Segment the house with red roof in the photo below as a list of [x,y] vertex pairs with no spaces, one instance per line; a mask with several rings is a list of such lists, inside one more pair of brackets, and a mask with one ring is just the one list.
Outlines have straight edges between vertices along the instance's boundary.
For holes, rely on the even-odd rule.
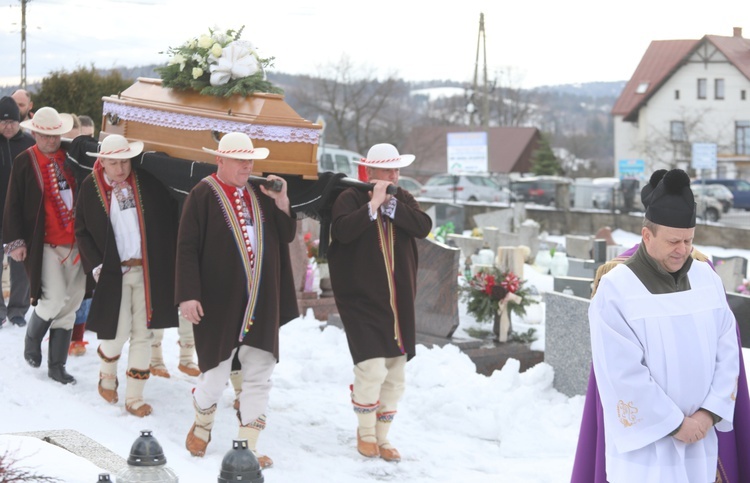
[[[743,37],[741,28],[735,27],[732,36],[707,35],[697,40],[663,40],[651,42],[641,61],[613,107],[615,172],[621,176],[640,176],[646,179],[655,169],[679,167],[686,170],[693,167],[693,149],[697,149],[695,158],[700,176],[750,179],[750,40]],[[705,169],[712,164],[714,144],[716,155],[715,169]]]

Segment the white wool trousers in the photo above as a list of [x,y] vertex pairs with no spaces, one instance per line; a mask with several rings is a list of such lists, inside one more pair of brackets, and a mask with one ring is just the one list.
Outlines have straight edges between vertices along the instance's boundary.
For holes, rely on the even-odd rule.
[[234,353],[238,351],[238,358],[241,364],[242,376],[242,389],[239,399],[240,403],[241,425],[247,425],[266,413],[270,392],[272,385],[271,376],[276,365],[277,361],[272,353],[246,345],[242,345],[233,350],[229,358],[223,361],[217,366],[201,374],[198,378],[194,393],[194,399],[200,409],[208,409],[219,401],[228,384]]
[[406,355],[392,358],[375,358],[362,361],[354,366],[354,373],[355,377],[353,386],[352,397],[355,402],[362,405],[371,405],[379,402],[377,413],[393,412],[397,410],[398,403],[405,390],[405,375]]
[[[179,317],[178,336],[180,345],[190,347],[194,346],[194,335],[192,323],[180,315]],[[163,340],[165,329],[152,329],[153,334],[153,338],[151,342],[152,346],[158,346]]]
[[85,293],[85,275],[80,260],[78,249],[76,245],[56,245],[44,244],[43,251],[41,283],[41,296],[34,310],[41,319],[52,322],[50,328],[69,330],[73,329],[76,311],[80,305]]
[[107,358],[114,358],[121,354],[124,344],[129,341],[128,364],[128,369],[148,370],[150,361],[152,331],[148,329],[142,267],[130,267],[128,271],[123,274],[122,293],[116,335],[114,340],[100,340],[100,350]]

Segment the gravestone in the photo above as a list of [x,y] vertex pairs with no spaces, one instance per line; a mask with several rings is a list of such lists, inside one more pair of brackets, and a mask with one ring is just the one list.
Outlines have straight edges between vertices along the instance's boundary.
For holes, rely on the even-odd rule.
[[460,249],[447,246],[429,239],[416,239],[419,261],[417,277],[417,294],[415,302],[416,326],[416,332],[440,337],[450,338],[458,326],[458,302],[457,298]]
[[480,225],[482,230],[483,238],[484,242],[488,245],[490,250],[494,253],[497,253],[497,248],[501,245],[505,245],[505,243],[501,243],[499,238],[500,236],[500,230],[496,227],[491,225],[483,226]]
[[436,203],[434,206],[435,212],[435,216],[433,219],[433,231],[439,227],[449,222],[453,224],[455,233],[463,233],[464,229],[465,209],[462,205],[457,205],[445,203]]
[[539,239],[540,227],[539,223],[533,220],[525,220],[519,227],[518,232],[520,237],[518,245],[523,245],[529,247],[530,250],[529,259],[534,260],[538,252],[539,246]]
[[566,235],[565,240],[566,253],[571,257],[581,259],[589,259],[592,257],[593,243],[593,238],[588,236]]
[[593,279],[595,272],[592,267],[593,261],[594,260],[590,259],[570,258],[569,256],[568,260],[569,264],[568,273],[567,275],[571,277],[588,278]]
[[573,292],[568,294],[587,299],[591,297],[593,278],[589,278],[565,276],[558,277],[554,277],[553,282],[553,291],[562,293]]
[[484,242],[482,238],[473,237],[459,234],[448,234],[448,241],[457,247],[461,250],[461,257],[464,258],[467,256],[474,255],[478,250],[482,248]]
[[736,292],[738,287],[747,276],[747,266],[748,262],[746,258],[737,256],[729,257],[720,257],[714,256],[712,260],[716,271],[721,278],[726,292]]
[[474,215],[473,218],[475,224],[479,227],[494,227],[503,232],[513,232],[514,211],[510,209],[503,209]]
[[554,368],[553,387],[567,396],[581,395],[586,393],[592,356],[591,352],[588,316],[589,300],[556,292],[545,292],[543,296],[546,314],[545,321],[545,361]]

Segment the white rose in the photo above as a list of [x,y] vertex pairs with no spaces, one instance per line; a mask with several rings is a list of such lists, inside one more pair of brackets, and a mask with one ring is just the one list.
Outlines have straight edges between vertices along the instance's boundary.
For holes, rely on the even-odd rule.
[[218,43],[214,43],[211,49],[211,54],[217,58],[221,57],[222,53],[222,46]]
[[198,47],[206,49],[210,48],[212,46],[213,42],[212,38],[209,36],[204,34],[199,38],[198,43]]
[[194,67],[192,70],[192,76],[195,80],[196,79],[200,78],[203,74],[204,73],[203,69],[202,69],[198,67]]

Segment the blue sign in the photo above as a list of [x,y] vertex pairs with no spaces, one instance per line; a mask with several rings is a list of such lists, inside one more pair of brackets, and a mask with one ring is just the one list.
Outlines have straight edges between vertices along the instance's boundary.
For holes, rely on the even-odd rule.
[[623,159],[618,161],[618,172],[620,178],[631,177],[639,177],[644,174],[645,170],[645,164],[644,160],[640,159]]

